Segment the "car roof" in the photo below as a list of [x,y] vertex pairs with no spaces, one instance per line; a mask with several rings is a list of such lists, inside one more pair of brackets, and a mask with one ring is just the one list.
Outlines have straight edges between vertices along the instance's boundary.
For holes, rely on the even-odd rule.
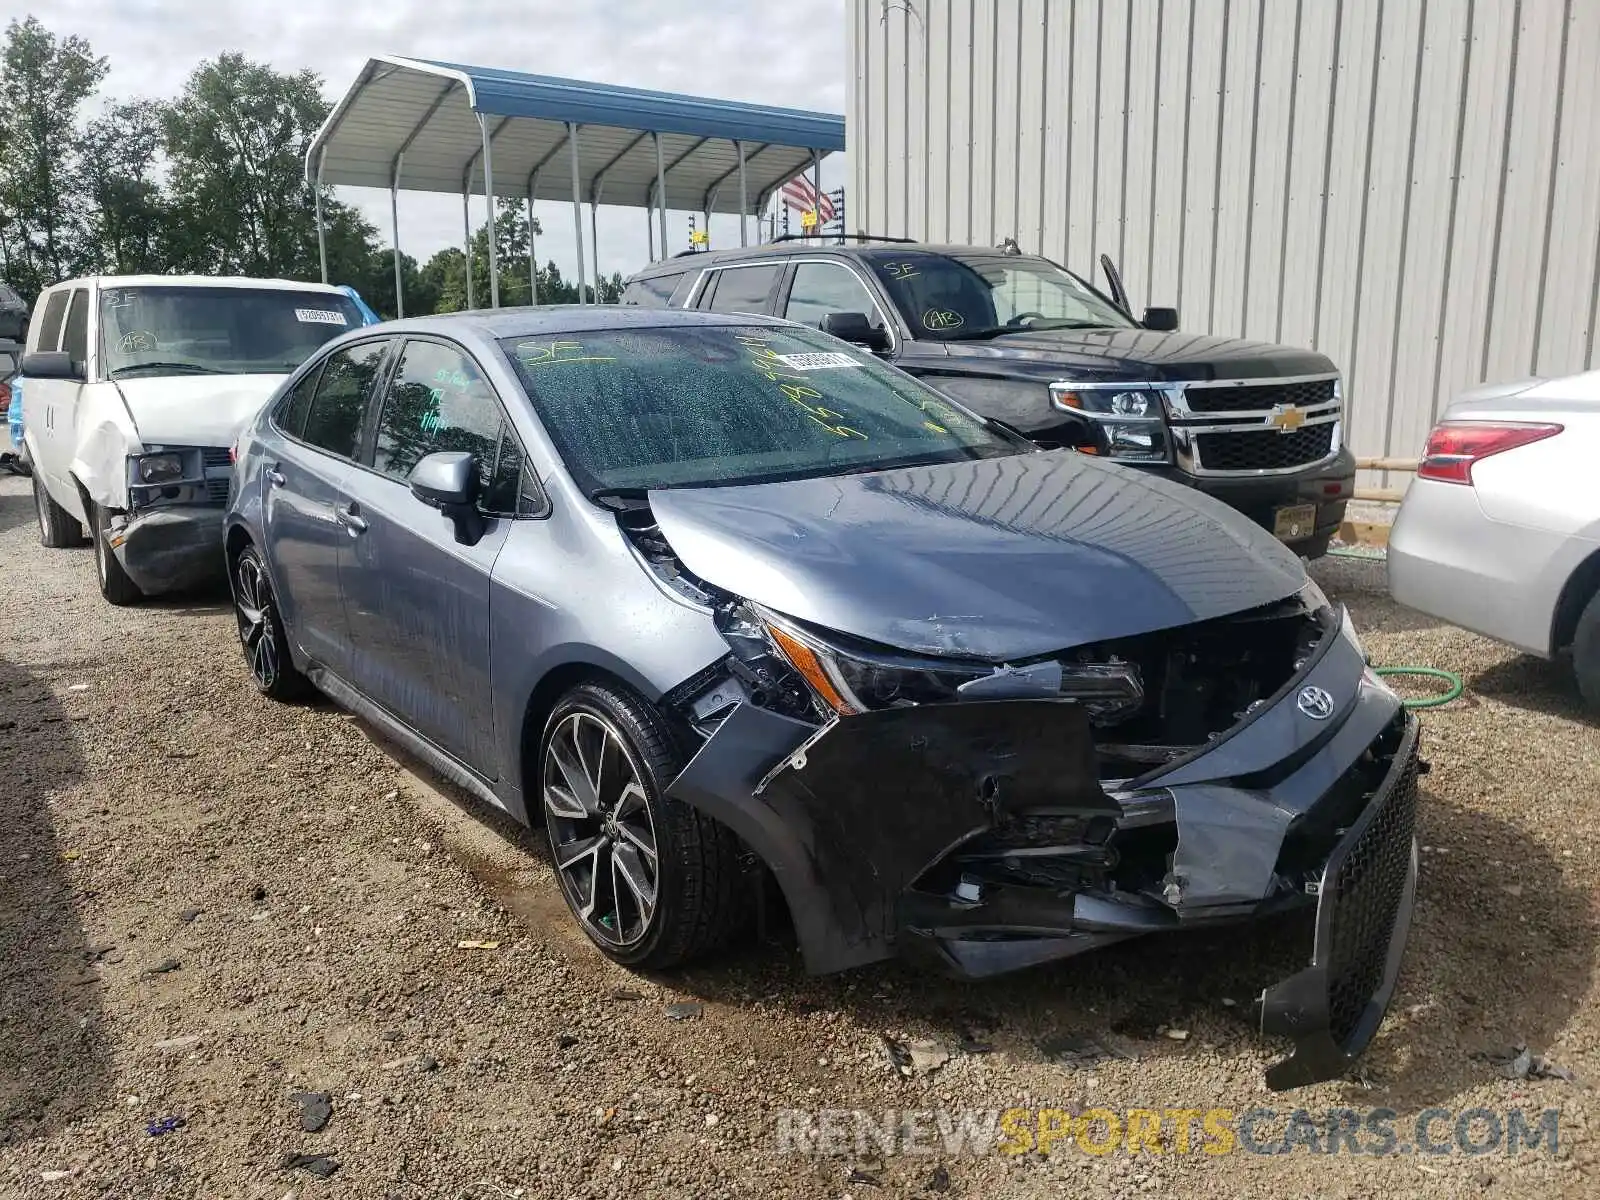
[[[653,264],[636,272],[630,279],[639,279],[724,266],[800,257],[835,256],[849,258],[859,258],[870,252],[895,251],[910,253],[952,254],[983,256],[1004,256],[1005,252],[998,246],[912,243],[895,241],[868,241],[843,245],[833,244],[816,245],[803,241],[788,241],[717,251],[686,253]],[[1039,257],[1035,255],[1022,254],[1009,257]]]
[[95,283],[102,288],[113,287],[218,287],[226,288],[311,291],[343,296],[340,288],[334,285],[285,279],[232,276],[213,276],[193,274],[136,274],[132,275],[108,275],[81,277],[63,281],[52,287],[87,286]]
[[612,305],[550,305],[467,311],[401,319],[362,328],[359,334],[414,331],[456,336],[471,332],[490,339],[659,327],[787,325],[773,318],[749,315]]

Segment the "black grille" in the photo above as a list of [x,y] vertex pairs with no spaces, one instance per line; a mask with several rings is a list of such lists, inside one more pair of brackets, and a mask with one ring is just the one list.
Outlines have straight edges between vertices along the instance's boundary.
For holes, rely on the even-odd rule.
[[206,483],[207,501],[216,504],[226,504],[230,484],[231,468],[229,448],[208,447],[202,449],[202,460]]
[[1377,809],[1331,878],[1323,880],[1324,901],[1333,903],[1328,961],[1330,1033],[1336,1043],[1344,1045],[1355,1032],[1364,1008],[1383,980],[1387,956],[1409,870],[1416,808],[1418,767],[1417,748],[1413,742],[1406,765],[1388,793],[1376,799]]
[[1334,422],[1305,426],[1291,433],[1283,433],[1268,427],[1258,430],[1204,433],[1196,431],[1195,438],[1200,466],[1207,471],[1240,471],[1285,468],[1307,465],[1327,457],[1332,451]]
[[1271,382],[1255,385],[1220,387],[1191,387],[1184,393],[1189,410],[1198,413],[1233,411],[1266,411],[1280,404],[1292,404],[1304,407],[1331,402],[1334,398],[1335,381],[1331,379],[1292,383]]

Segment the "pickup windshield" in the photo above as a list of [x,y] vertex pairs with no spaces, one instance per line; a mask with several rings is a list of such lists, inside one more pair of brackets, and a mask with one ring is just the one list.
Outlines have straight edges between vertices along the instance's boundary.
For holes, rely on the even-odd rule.
[[508,339],[501,342],[537,414],[578,485],[591,496],[656,488],[751,484],[1010,455],[1029,449],[1026,443],[993,429],[931,390],[828,335],[792,326],[729,326],[654,327]]
[[103,289],[100,300],[102,362],[108,378],[189,374],[288,374],[325,341],[364,322],[355,305],[344,295],[283,289],[191,286],[129,286]]
[[1071,328],[1135,328],[1133,321],[1075,276],[1045,259],[1030,256],[966,253],[959,254],[915,250],[909,251],[875,251],[862,255],[876,273],[917,338],[948,341],[988,338],[1018,332]]

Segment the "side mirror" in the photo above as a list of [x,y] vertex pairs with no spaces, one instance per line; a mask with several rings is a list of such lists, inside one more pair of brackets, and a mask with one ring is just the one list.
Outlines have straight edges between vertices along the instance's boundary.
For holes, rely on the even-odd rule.
[[1179,324],[1179,316],[1177,308],[1165,307],[1146,307],[1142,323],[1145,328],[1152,331],[1167,332],[1177,331]]
[[439,510],[454,523],[456,543],[473,546],[483,535],[485,522],[476,505],[479,476],[475,456],[466,451],[447,451],[428,454],[415,465],[408,480],[411,493],[422,503]]
[[825,315],[821,323],[822,331],[847,342],[864,346],[874,351],[886,350],[889,346],[889,337],[885,329],[871,325],[866,314],[859,312],[833,312]]
[[37,351],[23,355],[21,372],[24,376],[47,379],[82,381],[84,377],[83,363],[75,363],[66,351]]

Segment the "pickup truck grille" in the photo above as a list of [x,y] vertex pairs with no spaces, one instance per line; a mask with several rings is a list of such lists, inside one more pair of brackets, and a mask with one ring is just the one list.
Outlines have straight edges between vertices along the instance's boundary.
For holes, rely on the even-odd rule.
[[1335,381],[1331,379],[1287,382],[1283,381],[1268,381],[1258,385],[1242,385],[1219,387],[1189,387],[1185,392],[1186,406],[1194,413],[1242,412],[1267,411],[1278,405],[1292,404],[1303,408],[1332,402],[1335,398]]
[[1305,427],[1290,433],[1281,433],[1274,429],[1206,433],[1196,429],[1195,440],[1197,465],[1209,472],[1242,472],[1256,470],[1284,470],[1317,462],[1332,454],[1335,425],[1330,422]]
[[221,506],[226,503],[229,491],[232,468],[229,456],[229,449],[225,447],[207,447],[202,449],[202,461],[204,470],[207,502]]

